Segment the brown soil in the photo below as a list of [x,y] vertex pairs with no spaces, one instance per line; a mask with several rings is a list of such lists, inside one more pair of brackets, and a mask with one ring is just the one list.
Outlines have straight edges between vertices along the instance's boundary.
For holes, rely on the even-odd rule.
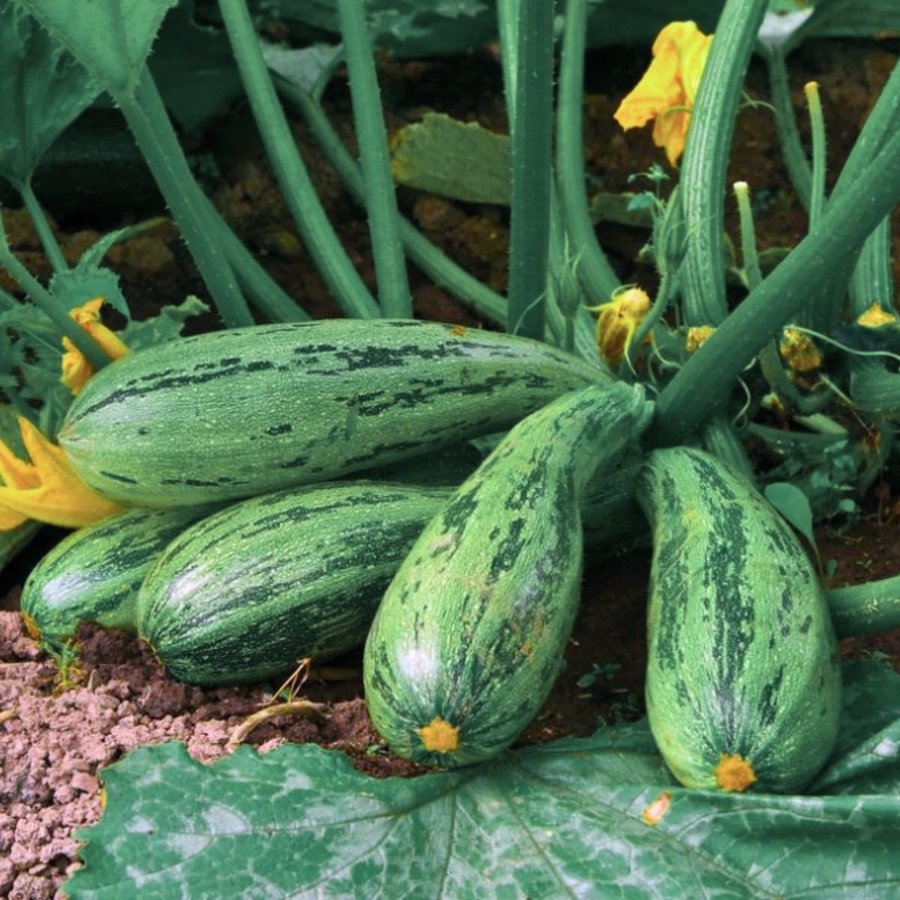
[[[61,683],[60,672],[25,633],[16,612],[19,592],[29,569],[61,533],[48,531],[14,562],[0,585],[0,678],[0,894],[17,900],[52,897],[77,858],[73,830],[96,821],[102,808],[97,771],[139,745],[171,739],[183,740],[196,758],[209,761],[225,753],[235,728],[272,698],[273,686],[208,690],[182,685],[167,677],[147,650],[133,639],[83,626],[81,659]],[[637,551],[587,568],[581,613],[568,648],[566,667],[544,709],[520,740],[530,742],[591,733],[599,724],[641,716],[644,655],[644,601],[649,564],[647,552]],[[216,200],[280,283],[316,316],[336,312],[289,222],[241,111],[209,139],[226,178]],[[325,705],[323,718],[280,717],[255,729],[247,739],[264,752],[284,741],[311,741],[346,751],[360,768],[374,775],[415,774],[410,766],[387,755],[365,715],[357,653],[333,664],[348,670],[346,681],[321,681],[312,676],[303,688],[302,697]],[[417,118],[424,109],[434,108],[496,128],[504,127],[496,59],[484,52],[460,61],[390,64],[381,73],[392,126]],[[844,157],[866,109],[896,58],[894,45],[840,42],[809,45],[796,56],[795,92],[811,76],[822,83],[834,166]],[[640,74],[645,60],[634,53],[609,50],[590,59],[586,133],[588,166],[607,191],[627,189],[627,176],[660,159],[645,131],[619,133],[610,117],[618,100]],[[501,291],[505,285],[506,211],[462,204],[401,190],[401,204],[435,242],[478,277]],[[765,247],[795,244],[806,227],[782,170],[768,113],[759,107],[746,109],[739,118],[733,174],[769,199],[756,224]],[[900,529],[892,505],[900,491],[897,474],[887,471],[876,495],[866,501],[866,516],[845,533],[823,529],[819,535],[822,558],[837,560],[836,585],[900,573]],[[172,227],[164,226],[109,253],[138,318],[203,289]],[[298,126],[298,138],[332,217],[370,284],[366,224]],[[652,288],[653,272],[635,259],[647,233],[605,223],[597,230],[620,278]],[[416,313],[427,318],[471,322],[476,319],[417,272],[412,273]],[[50,271],[23,219],[4,212],[12,244],[32,271],[44,278]],[[885,653],[900,666],[900,631],[843,644],[846,655]],[[73,258],[97,237],[96,222],[64,220],[60,235]],[[346,96],[337,88],[329,93],[329,106],[346,137],[351,129]],[[751,96],[764,97],[764,80],[755,68],[748,83]]]

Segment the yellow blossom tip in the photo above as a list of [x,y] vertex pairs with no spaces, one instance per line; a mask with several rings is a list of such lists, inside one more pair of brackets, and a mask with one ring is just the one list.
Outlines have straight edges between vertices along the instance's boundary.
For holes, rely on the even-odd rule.
[[734,792],[742,792],[748,789],[757,779],[755,772],[750,762],[739,755],[722,753],[714,772],[717,787],[725,791]]
[[[128,348],[117,334],[101,323],[100,311],[105,299],[101,296],[89,300],[81,306],[70,310],[70,316],[100,347],[110,359],[117,359],[128,353]],[[94,372],[94,367],[68,337],[63,337],[64,354],[62,361],[62,370],[61,381],[74,395],[78,395]]]
[[436,716],[429,723],[417,730],[423,746],[427,751],[442,753],[452,753],[458,749],[460,741],[460,729],[438,716]]
[[881,327],[887,324],[893,324],[898,321],[898,317],[885,310],[877,303],[873,303],[869,308],[859,315],[856,320],[856,324],[871,328],[876,328]]
[[803,373],[815,370],[820,366],[823,360],[823,356],[811,338],[805,333],[794,328],[787,327],[783,329],[778,349],[780,355],[784,361],[793,371]]
[[686,339],[686,346],[687,352],[692,353],[699,349],[715,332],[715,327],[708,325],[692,326],[687,330]]

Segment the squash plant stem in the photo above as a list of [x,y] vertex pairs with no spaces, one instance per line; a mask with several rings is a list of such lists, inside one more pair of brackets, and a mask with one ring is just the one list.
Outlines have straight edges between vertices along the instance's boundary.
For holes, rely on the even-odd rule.
[[[498,325],[503,325],[506,318],[506,300],[452,261],[411,223],[401,215],[399,223],[399,235],[412,261],[437,284],[443,287],[476,312]],[[319,103],[304,91],[277,75],[274,81],[278,90],[286,100],[299,109],[319,147],[345,187],[361,205],[365,205],[365,183],[358,165],[343,145]]]
[[398,212],[388,147],[381,107],[377,77],[363,4],[355,0],[336,0],[345,55],[350,81],[353,114],[367,201],[366,205],[378,288],[378,298],[383,316],[395,318],[410,318],[412,314],[411,298],[402,243],[398,233]]
[[97,370],[106,365],[110,360],[99,344],[90,337],[85,330],[78,326],[63,307],[52,295],[27,269],[12,252],[9,247],[1,214],[0,217],[0,264],[32,301],[53,323],[61,334],[69,338]]
[[22,183],[16,186],[27,210],[49,262],[55,273],[61,273],[67,271],[69,267],[43,210],[34,192],[29,178]]
[[688,360],[662,392],[658,400],[656,417],[648,438],[654,445],[669,445],[684,442],[711,413],[724,405],[742,371],[760,351],[803,306],[828,288],[837,275],[846,269],[845,259],[853,259],[871,232],[900,199],[900,131],[896,131],[858,177],[852,190],[834,191],[823,216],[820,228],[805,237],[788,256],[727,318],[710,338]]
[[743,0],[725,4],[710,47],[691,117],[683,164],[679,180],[679,191],[684,215],[687,240],[681,274],[681,282],[686,325],[718,325],[727,315],[724,267],[724,203],[729,155],[746,70],[769,0]]
[[586,195],[583,150],[584,59],[587,0],[569,0],[565,12],[565,26],[560,57],[556,139],[557,181],[563,216],[572,254],[577,261],[577,273],[589,297],[602,302],[611,297],[619,285],[619,281],[597,239],[590,213]]
[[376,318],[380,316],[380,309],[347,255],[322,206],[310,177],[301,158],[266,67],[246,4],[241,0],[221,0],[220,10],[245,89],[262,139],[286,203],[296,226],[319,272],[335,300],[347,316],[358,318]]
[[543,339],[550,237],[553,113],[553,36],[554,0],[532,0],[524,3],[501,2],[497,10],[515,36],[512,46],[506,41],[501,42],[514,55],[507,70],[515,72],[513,84],[507,83],[507,107],[510,111],[512,172],[507,332]]
[[783,48],[770,48],[760,42],[757,48],[761,54],[766,65],[769,84],[770,100],[774,109],[774,120],[782,154],[789,177],[800,204],[805,210],[809,209],[811,190],[811,177],[810,166],[803,146],[794,112],[788,75]]
[[161,191],[176,220],[206,285],[224,322],[230,327],[253,324],[253,320],[245,299],[239,289],[229,260],[210,228],[205,206],[197,201],[198,189],[160,97],[145,65],[138,79],[133,95],[119,93],[116,98],[122,112]]

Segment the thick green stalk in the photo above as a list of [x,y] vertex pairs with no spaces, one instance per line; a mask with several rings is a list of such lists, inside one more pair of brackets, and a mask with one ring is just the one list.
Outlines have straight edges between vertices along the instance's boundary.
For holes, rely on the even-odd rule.
[[738,433],[724,414],[718,413],[709,419],[704,425],[702,433],[702,442],[704,449],[711,453],[731,467],[736,472],[742,475],[752,484],[756,483],[756,477],[751,463]]
[[[857,189],[857,185],[884,147],[900,130],[900,61],[898,61],[867,118],[831,192],[829,205],[846,193],[853,195]],[[834,288],[823,295],[812,309],[808,319],[811,326],[819,332],[829,333],[835,325],[845,317],[846,286],[852,279],[855,266],[868,266],[864,253],[862,262],[845,257],[848,269],[846,277],[833,278]],[[886,190],[890,191],[892,185],[885,185]],[[870,237],[871,241],[876,242],[878,237]]]
[[245,89],[262,139],[286,203],[298,230],[318,270],[335,300],[348,317],[375,318],[381,314],[378,306],[355,269],[328,219],[297,149],[261,53],[257,36],[244,0],[222,0],[219,6]]
[[583,146],[584,62],[587,0],[568,0],[565,11],[565,27],[560,56],[560,69],[557,105],[556,162],[558,191],[571,254],[577,259],[578,275],[588,296],[603,301],[611,296],[620,284],[597,239],[590,213],[585,186]]
[[[407,220],[401,217],[399,230],[401,239],[412,261],[437,284],[443,287],[480,315],[499,325],[506,322],[506,300],[461,268],[436,247]],[[365,205],[365,190],[364,181],[358,165],[344,147],[319,104],[305,92],[281,78],[276,78],[276,85],[286,100],[299,109],[319,146],[345,187],[359,204]]]
[[775,123],[782,154],[788,174],[798,198],[804,209],[809,209],[811,189],[811,175],[810,168],[800,135],[793,106],[784,53],[780,48],[771,49],[761,44],[758,46],[766,63],[770,89],[770,99],[775,111]]
[[544,335],[545,303],[549,255],[553,116],[552,90],[553,84],[553,32],[554,0],[531,0],[513,7],[518,19],[517,32],[515,87],[511,137],[512,169],[510,245],[507,332],[539,339]]
[[895,421],[900,419],[900,374],[886,370],[882,361],[875,361],[876,357],[869,359],[858,359],[853,361],[850,391],[855,408],[880,418],[887,418]]
[[235,280],[231,266],[220,243],[215,238],[204,204],[198,202],[194,179],[157,90],[148,69],[144,66],[133,96],[122,95],[116,98],[124,116],[191,252],[200,273],[224,322],[231,327],[253,324],[253,319]]
[[879,224],[866,241],[859,256],[850,284],[852,318],[856,318],[877,302],[887,312],[894,312],[894,283],[891,262],[892,243],[891,236],[891,218],[886,216]]
[[382,116],[377,77],[363,5],[357,0],[337,0],[342,39],[349,76],[354,120],[362,172],[366,188],[367,208],[380,306],[383,316],[391,318],[408,318],[412,316],[411,298],[404,256],[398,230],[399,217],[384,122]]
[[695,431],[702,421],[725,404],[743,370],[778,332],[810,299],[829,287],[837,272],[844,271],[847,258],[852,259],[879,221],[887,215],[900,198],[900,134],[898,130],[857,179],[853,192],[833,193],[822,219],[821,227],[804,238],[791,253],[728,317],[711,337],[693,354],[660,395],[650,440],[656,444],[669,445],[682,442]]
[[826,595],[832,620],[837,634],[840,638],[860,636],[900,627],[900,575],[884,579],[830,590]]
[[45,214],[34,192],[29,178],[23,184],[18,185],[18,189],[39,238],[42,246],[54,272],[59,273],[67,271],[69,267]]
[[722,263],[724,256],[724,204],[729,153],[746,70],[769,0],[727,0],[716,28],[691,116],[683,165],[679,180],[681,201],[684,213],[687,244],[681,275],[685,320],[688,325],[718,325],[727,315],[725,279]]

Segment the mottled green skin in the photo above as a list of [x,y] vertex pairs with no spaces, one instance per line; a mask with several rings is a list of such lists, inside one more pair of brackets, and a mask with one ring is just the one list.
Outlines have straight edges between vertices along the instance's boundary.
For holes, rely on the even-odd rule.
[[654,549],[648,615],[648,662],[646,693],[649,722],[662,755],[677,778],[688,787],[716,788],[714,772],[722,754],[737,754],[751,763],[757,778],[751,790],[795,793],[809,783],[829,756],[836,738],[841,700],[840,671],[835,637],[818,575],[794,532],[754,488],[714,457],[702,451],[682,447],[655,451],[649,456],[638,485],[637,497],[653,528]]
[[200,517],[214,511],[217,507],[207,506],[173,510],[131,509],[72,532],[43,557],[31,571],[22,591],[20,609],[36,626],[45,645],[57,647],[76,636],[78,625],[83,622],[95,622],[107,628],[133,633],[135,629],[135,607],[140,584],[156,558],[174,538]]
[[176,538],[159,558],[141,588],[137,616],[138,630],[173,677],[190,683],[214,685],[265,680],[293,669],[302,658],[325,659],[362,644],[385,588],[421,530],[451,495],[448,490],[367,482],[350,482],[287,489],[235,503]]
[[[556,679],[581,595],[582,535],[578,504],[586,479],[599,467],[610,466],[647,423],[651,407],[639,389],[619,384],[585,389],[563,397],[519,423],[427,526],[387,590],[368,637],[364,657],[364,683],[369,713],[377,729],[396,754],[426,765],[459,766],[487,759],[507,748],[535,716]],[[459,747],[453,752],[430,751],[423,746],[419,731],[438,716],[460,731]]]
[[546,344],[512,336],[421,321],[337,319],[261,326],[204,334],[160,345],[122,357],[96,374],[70,408],[58,438],[77,474],[97,492],[124,503],[158,508],[247,497],[292,485],[325,481],[448,446],[470,436],[501,430],[563,393],[610,377],[606,372]]

